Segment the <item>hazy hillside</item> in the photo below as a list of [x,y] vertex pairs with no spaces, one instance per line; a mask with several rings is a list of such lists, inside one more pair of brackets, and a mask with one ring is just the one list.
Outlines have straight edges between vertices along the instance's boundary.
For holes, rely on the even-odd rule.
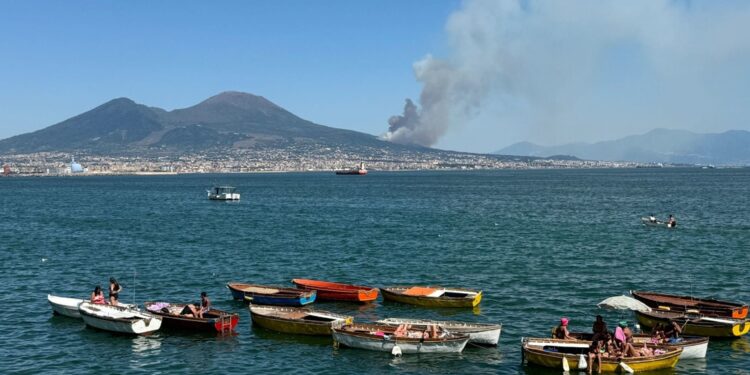
[[556,146],[542,146],[527,142],[520,142],[497,151],[496,154],[508,154],[543,157],[554,155],[571,155],[583,159],[595,160],[682,163],[699,164],[734,165],[750,165],[750,132],[738,130],[729,131],[718,134],[698,134],[681,130],[656,129],[645,134],[631,136],[615,140],[593,143],[575,143]]

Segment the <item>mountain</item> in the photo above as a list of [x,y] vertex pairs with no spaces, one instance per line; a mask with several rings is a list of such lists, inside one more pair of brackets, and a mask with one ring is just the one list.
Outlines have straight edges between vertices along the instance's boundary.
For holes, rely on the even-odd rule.
[[509,154],[542,157],[554,155],[569,155],[590,160],[653,162],[728,165],[750,165],[750,131],[734,130],[716,134],[699,134],[682,130],[656,129],[645,134],[630,136],[615,140],[592,143],[576,143],[554,146],[542,146],[527,142],[517,143],[497,151],[496,154]]
[[191,107],[169,111],[136,103],[126,97],[112,100],[84,113],[40,130],[0,140],[0,154],[64,151],[87,152],[94,154],[143,153],[155,152],[164,153],[182,153],[229,147],[259,149],[311,145],[325,146],[368,147],[401,150],[415,148],[383,141],[372,135],[358,132],[319,125],[300,118],[263,97],[241,92],[223,92]]

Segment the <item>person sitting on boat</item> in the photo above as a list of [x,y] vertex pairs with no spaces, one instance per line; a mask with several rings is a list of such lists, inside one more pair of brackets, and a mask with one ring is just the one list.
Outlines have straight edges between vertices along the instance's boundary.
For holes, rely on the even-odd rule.
[[393,334],[394,337],[406,337],[408,333],[408,330],[410,326],[407,324],[400,324],[396,329]]
[[676,220],[672,214],[670,214],[667,222],[667,226],[671,228],[675,227],[677,225],[677,221]]
[[193,317],[199,318],[203,318],[203,314],[209,311],[211,303],[207,296],[207,292],[201,292],[200,296],[201,298],[199,304],[187,305]]
[[92,293],[90,298],[90,302],[94,304],[106,304],[106,302],[101,286],[97,285]]
[[558,325],[554,332],[554,337],[558,339],[569,340],[575,340],[575,338],[571,337],[567,328],[569,322],[569,318],[561,318],[559,327]]
[[666,339],[663,326],[660,322],[653,327],[652,332],[651,340],[650,340],[652,344],[662,344],[666,342]]
[[603,317],[601,315],[597,315],[596,320],[593,325],[592,330],[593,334],[592,339],[593,341],[597,340],[601,340],[608,331],[607,327],[606,322],[603,321]]
[[682,328],[680,326],[676,321],[672,320],[671,319],[669,329],[665,330],[664,333],[665,338],[669,341],[676,342],[674,341],[679,341],[679,337],[682,332]]
[[601,361],[602,355],[606,352],[604,340],[592,340],[588,353],[588,374],[592,374],[593,369],[594,365],[594,359],[596,359],[598,364],[598,373],[601,373]]
[[122,288],[114,277],[110,277],[109,292],[109,303],[112,305],[118,305],[119,295],[119,294],[122,290]]
[[628,326],[627,321],[621,321],[618,326],[615,332],[615,340],[620,348],[623,356],[630,357],[634,357],[639,356],[639,352],[634,348],[633,343],[632,332]]

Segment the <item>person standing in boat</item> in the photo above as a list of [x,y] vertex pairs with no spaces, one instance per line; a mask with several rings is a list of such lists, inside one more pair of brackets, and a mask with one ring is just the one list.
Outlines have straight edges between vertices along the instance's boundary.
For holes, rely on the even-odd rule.
[[607,328],[606,322],[603,321],[603,317],[601,315],[597,315],[596,320],[593,325],[592,330],[593,335],[592,340],[593,341],[599,340],[603,338],[606,334],[608,329]]
[[122,290],[122,288],[115,278],[114,277],[110,277],[109,282],[109,303],[114,306],[117,306],[119,303],[119,294]]
[[101,286],[97,285],[92,293],[90,298],[90,302],[94,304],[106,304],[105,298],[102,290]]
[[675,227],[677,225],[677,221],[676,220],[672,214],[670,214],[667,222],[667,226],[671,228]]

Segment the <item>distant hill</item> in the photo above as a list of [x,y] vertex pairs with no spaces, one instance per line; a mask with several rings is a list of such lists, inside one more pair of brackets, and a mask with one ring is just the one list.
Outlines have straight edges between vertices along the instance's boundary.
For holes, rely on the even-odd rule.
[[82,114],[37,131],[8,138],[0,141],[0,154],[63,151],[87,152],[95,154],[142,153],[181,153],[228,147],[262,149],[307,145],[311,144],[327,146],[372,147],[399,151],[422,148],[395,144],[383,141],[372,135],[358,132],[319,125],[300,118],[263,97],[241,92],[224,92],[191,107],[169,111],[136,103],[126,98],[114,99]]
[[718,134],[698,134],[682,130],[656,129],[645,134],[631,136],[615,140],[592,143],[574,143],[556,146],[542,146],[527,142],[520,142],[497,151],[496,154],[508,154],[541,157],[546,157],[554,155],[571,155],[582,159],[593,160],[703,164],[726,165],[750,165],[750,131],[734,130]]

